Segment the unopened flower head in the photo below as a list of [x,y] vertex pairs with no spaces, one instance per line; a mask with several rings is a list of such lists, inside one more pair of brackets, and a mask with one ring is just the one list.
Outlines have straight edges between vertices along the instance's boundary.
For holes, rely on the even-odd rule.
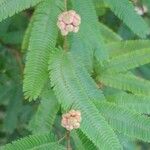
[[142,7],[137,7],[136,5],[135,10],[139,16],[140,14],[141,16],[148,12],[148,10],[147,6],[143,5]]
[[64,36],[65,36],[70,32],[75,32],[75,33],[79,31],[79,26],[81,22],[81,19],[79,15],[73,10],[70,10],[62,13],[58,16],[58,20],[57,25],[60,30],[61,30],[61,34]]
[[70,110],[72,111],[67,112],[69,113],[63,114],[61,122],[61,125],[69,131],[74,130],[72,129],[76,129],[80,127],[81,119],[81,112],[80,111]]

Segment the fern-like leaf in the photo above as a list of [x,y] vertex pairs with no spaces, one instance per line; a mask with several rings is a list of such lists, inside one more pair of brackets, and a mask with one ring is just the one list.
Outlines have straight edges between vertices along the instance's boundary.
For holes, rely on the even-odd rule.
[[[99,29],[99,25],[98,18],[96,14],[96,12],[93,4],[91,0],[72,0],[73,2],[73,7],[80,15],[82,19],[81,27],[80,28],[80,32],[82,36],[81,38],[85,41],[85,42],[81,44],[87,43],[86,44],[90,49],[88,50],[92,50],[92,55],[94,50],[95,50],[95,53],[99,53],[102,55],[95,55],[99,57],[96,59],[100,60],[101,63],[103,59],[104,60],[108,58],[108,56],[105,50],[105,46],[104,41],[101,35],[101,33]],[[93,20],[91,21],[89,23],[89,20]],[[79,52],[82,53],[82,52],[84,49],[83,50]],[[87,40],[84,40],[85,39]],[[76,50],[77,52],[77,49]],[[84,54],[85,56],[85,53]]]
[[66,148],[64,146],[60,145],[56,142],[52,143],[51,143],[40,146],[37,148],[32,149],[34,150],[66,150]]
[[78,129],[77,134],[80,139],[80,142],[81,140],[83,147],[84,145],[85,150],[88,150],[86,149],[91,150],[97,150],[98,149],[86,136],[82,133],[83,132],[79,130]]
[[46,91],[42,93],[42,96],[40,104],[37,111],[35,115],[30,122],[29,127],[29,128],[32,132],[34,134],[38,134],[50,132],[54,123],[54,121],[56,117],[56,115],[59,109],[59,105],[56,98],[54,94],[51,90],[46,90]]
[[55,137],[51,134],[41,134],[37,135],[31,135],[31,136],[20,139],[9,144],[4,145],[6,146],[1,147],[1,150],[35,150],[39,148],[42,150],[40,147],[44,147],[46,143],[47,144],[53,142],[55,142]]
[[149,88],[150,90],[150,82],[146,80],[139,78],[133,75],[126,74],[124,75],[125,74],[109,75],[105,74],[101,76],[100,76],[97,78],[100,82],[109,87],[111,87],[122,90],[127,91],[128,91],[137,95],[148,95],[146,96],[150,95]]
[[138,96],[131,94],[129,94],[125,92],[118,90],[113,90],[113,92],[108,94],[108,92],[105,92],[105,95],[110,102],[115,103],[115,104],[126,108],[127,109],[129,109],[137,112],[143,114],[150,114],[150,98],[145,96]]
[[[98,112],[94,105],[93,105],[91,100],[95,99],[90,96],[94,95],[89,91],[87,93],[87,89],[84,88],[87,83],[93,85],[93,80],[89,77],[86,78],[90,79],[84,83],[83,77],[89,76],[87,72],[86,76],[83,74],[81,79],[81,74],[83,69],[84,71],[84,68],[80,69],[81,68],[80,64],[74,63],[71,53],[67,53],[59,51],[51,56],[50,69],[50,76],[53,87],[54,85],[54,90],[57,97],[62,106],[65,110],[71,107],[72,106],[73,108],[81,111],[82,117],[81,129],[84,134],[99,148],[103,150],[120,149],[121,149],[119,142],[113,131],[104,119]],[[81,73],[79,74],[75,68],[77,68],[74,66],[80,66],[80,68],[78,68]],[[97,92],[96,86],[93,86],[93,91]],[[95,130],[91,130],[92,127]]]
[[149,142],[150,140],[150,120],[147,116],[143,116],[129,110],[123,109],[123,107],[120,107],[116,105],[108,103],[102,102],[104,103],[95,102],[95,104],[99,110],[108,121],[111,126],[116,130],[122,133],[131,137],[136,138],[142,140],[146,142]]
[[110,73],[124,72],[129,70],[132,69],[133,69],[142,65],[150,63],[150,48],[148,48],[146,49],[138,50],[129,52],[122,55],[117,56],[111,59],[106,63],[105,64],[104,69],[105,67],[105,72]]
[[108,27],[102,23],[100,23],[99,26],[100,31],[104,40],[104,41],[108,43],[109,42],[113,42],[120,41],[123,39],[118,35],[116,34],[118,33],[116,33]]
[[122,134],[119,133],[117,134],[120,142],[123,146],[124,150],[136,150],[137,145],[136,144],[135,139],[131,138],[128,136],[126,136]]
[[109,43],[107,45],[107,50],[110,58],[113,58],[122,54],[124,54],[128,53],[132,51],[146,49],[150,48],[150,40],[130,40],[126,41],[120,41]]
[[80,149],[85,150],[86,150],[83,144],[78,135],[76,131],[72,131],[71,133],[71,137],[73,140],[75,147],[75,149],[80,150]]
[[29,44],[31,35],[31,32],[33,27],[34,21],[34,16],[36,15],[33,15],[30,20],[29,24],[25,32],[24,37],[22,43],[22,48],[21,46],[22,52],[23,52],[28,49]]
[[25,93],[25,97],[30,99],[28,100],[36,99],[39,95],[41,93],[42,89],[48,78],[48,70],[47,68],[48,64],[48,60],[50,51],[54,49],[56,44],[57,32],[57,27],[56,25],[57,17],[60,12],[60,10],[57,4],[58,1],[52,0],[47,0],[39,4],[38,6],[35,13],[33,17],[34,17],[35,21],[34,21],[30,39],[29,46],[29,51],[27,55],[27,59],[24,73],[25,75],[23,87],[23,89]]
[[115,14],[116,15],[122,20],[123,20],[124,23],[136,34],[142,38],[145,38],[148,33],[149,35],[149,28],[145,21],[142,18],[142,17],[135,13],[137,12],[134,11],[134,7],[129,0],[117,1],[119,0],[105,0],[105,1],[111,9]]
[[44,0],[3,0],[1,1],[0,2],[0,23],[3,19],[7,19],[5,18],[12,16],[17,13],[21,11],[34,6],[40,2]]

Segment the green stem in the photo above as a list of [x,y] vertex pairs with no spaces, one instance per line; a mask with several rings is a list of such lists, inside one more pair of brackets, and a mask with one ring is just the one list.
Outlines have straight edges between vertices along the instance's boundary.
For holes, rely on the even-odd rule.
[[[67,36],[65,36],[64,39],[64,43],[63,47],[66,52],[68,51],[67,40]],[[67,10],[67,0],[64,0],[65,10],[66,12]]]
[[64,42],[63,49],[67,52],[68,51],[67,40],[67,36],[64,37]]
[[70,131],[67,131],[66,134],[67,146],[67,150],[72,150],[70,140]]
[[64,0],[65,10],[66,12],[67,10],[67,0]]

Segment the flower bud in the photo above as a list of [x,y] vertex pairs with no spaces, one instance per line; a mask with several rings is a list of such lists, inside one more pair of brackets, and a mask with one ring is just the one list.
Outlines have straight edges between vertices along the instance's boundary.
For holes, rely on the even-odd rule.
[[64,12],[58,16],[58,18],[57,25],[60,30],[61,30],[61,34],[64,36],[66,36],[69,32],[73,32],[77,33],[79,30],[79,26],[81,23],[81,19],[79,15],[73,10],[69,10],[69,11]]
[[78,129],[80,127],[81,117],[81,112],[79,111],[72,110],[67,113],[63,115],[62,116],[61,125],[69,131],[73,130],[74,129]]
[[148,9],[144,4],[141,9],[141,7],[137,7],[136,5],[135,10],[137,14],[142,16],[143,15],[148,12]]

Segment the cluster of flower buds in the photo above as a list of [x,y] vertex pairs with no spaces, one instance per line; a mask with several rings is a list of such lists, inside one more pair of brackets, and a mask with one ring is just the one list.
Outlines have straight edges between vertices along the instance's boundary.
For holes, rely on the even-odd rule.
[[75,32],[75,33],[79,31],[79,26],[81,22],[81,19],[79,15],[73,10],[70,10],[62,13],[58,16],[58,20],[57,25],[60,30],[61,30],[61,34],[64,36],[65,36],[70,32]]
[[78,129],[80,127],[81,119],[81,112],[80,111],[70,110],[72,111],[67,112],[69,113],[63,114],[61,122],[61,125],[69,131],[73,130],[74,129]]
[[135,8],[135,10],[139,16],[140,14],[141,16],[148,12],[148,8],[144,5],[142,7],[138,7],[137,5]]

